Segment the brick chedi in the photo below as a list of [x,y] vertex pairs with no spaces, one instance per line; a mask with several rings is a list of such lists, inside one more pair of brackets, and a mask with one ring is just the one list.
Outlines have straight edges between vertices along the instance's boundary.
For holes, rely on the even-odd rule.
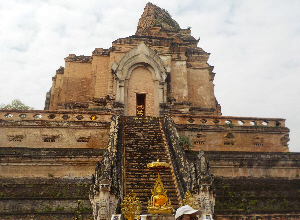
[[13,219],[92,219],[110,219],[112,214],[120,213],[120,204],[123,198],[132,191],[137,195],[142,203],[142,213],[147,213],[147,203],[151,196],[151,190],[156,180],[156,173],[146,168],[146,164],[158,160],[170,164],[170,169],[161,171],[160,176],[173,208],[177,208],[184,203],[186,193],[192,193],[203,213],[203,218],[226,219],[295,219],[299,218],[300,154],[288,152],[289,130],[285,125],[285,118],[269,118],[222,116],[221,107],[215,98],[213,81],[215,76],[212,66],[208,64],[209,54],[199,46],[199,41],[192,36],[190,29],[182,29],[166,10],[148,2],[139,21],[135,35],[115,40],[109,49],[97,48],[88,56],[71,54],[65,58],[65,65],[57,70],[52,80],[52,86],[46,97],[45,110],[0,110],[0,216]]
[[[265,151],[269,152],[288,151],[287,143],[289,139],[289,131],[285,126],[285,119],[233,117],[227,117],[221,116],[221,108],[214,95],[214,86],[213,82],[215,75],[213,67],[208,64],[209,53],[197,46],[198,42],[191,34],[191,29],[181,29],[178,23],[172,19],[167,11],[148,2],[138,23],[136,34],[132,36],[115,40],[109,49],[96,48],[90,56],[77,56],[71,53],[65,60],[65,67],[60,67],[56,72],[51,90],[47,95],[45,109],[52,110],[63,110],[67,111],[82,110],[87,111],[98,110],[128,116],[133,116],[142,111],[142,115],[160,117],[171,115],[180,134],[190,138],[195,150],[250,151]],[[139,105],[143,109],[137,110]]]
[[63,72],[60,68],[53,79],[53,83],[47,103],[46,109],[53,110],[66,110],[79,109],[90,110],[100,108],[106,108],[112,111],[121,111],[125,115],[131,116],[135,115],[135,104],[138,96],[144,95],[141,101],[145,102],[145,115],[158,117],[170,112],[212,115],[221,115],[220,108],[215,98],[213,81],[214,77],[213,68],[207,62],[209,54],[197,46],[198,42],[191,34],[190,29],[181,29],[166,11],[148,2],[141,17],[137,28],[136,35],[114,41],[111,48],[107,49],[96,48],[91,56],[77,56],[72,54],[65,58],[66,65]]

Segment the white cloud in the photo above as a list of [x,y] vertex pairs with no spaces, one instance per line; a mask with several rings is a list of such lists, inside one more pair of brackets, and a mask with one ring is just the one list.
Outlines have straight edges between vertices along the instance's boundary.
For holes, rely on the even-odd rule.
[[[192,35],[196,38],[201,37],[199,46],[211,54],[209,63],[215,67],[215,89],[216,97],[222,107],[223,115],[270,117],[279,117],[287,119],[287,125],[291,130],[290,151],[300,151],[300,129],[297,125],[300,121],[297,111],[300,107],[299,101],[300,67],[299,59],[300,55],[300,15],[298,11],[300,4],[299,0],[282,1],[278,0],[252,1],[215,0],[207,1],[190,0],[184,1],[164,1],[154,0],[153,3],[169,11],[172,16],[182,28],[192,26]],[[0,1],[0,103],[7,103],[16,98],[37,109],[42,109],[44,105],[45,94],[51,87],[51,79],[55,74],[55,70],[64,65],[64,57],[71,53],[79,55],[90,55],[95,47],[109,48],[113,40],[135,34],[137,24],[144,7],[148,1],[127,1],[115,0],[107,1],[89,0],[85,1],[73,0],[62,1],[58,0],[37,1],[29,0]]]

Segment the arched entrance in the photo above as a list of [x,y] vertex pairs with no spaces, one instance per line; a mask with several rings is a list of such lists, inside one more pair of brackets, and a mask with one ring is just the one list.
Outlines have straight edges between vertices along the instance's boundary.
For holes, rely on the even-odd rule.
[[156,52],[153,51],[142,42],[136,47],[131,50],[124,55],[119,64],[115,62],[112,65],[112,70],[116,75],[116,97],[115,101],[124,105],[124,115],[129,116],[142,115],[160,117],[160,103],[166,103],[167,87],[165,80],[166,78],[166,69],[170,70],[169,66],[165,69],[163,62]]
[[143,66],[137,66],[132,72],[130,77],[128,81],[127,94],[127,115],[130,116],[140,115],[141,116],[154,116],[154,81],[151,73],[148,69]]

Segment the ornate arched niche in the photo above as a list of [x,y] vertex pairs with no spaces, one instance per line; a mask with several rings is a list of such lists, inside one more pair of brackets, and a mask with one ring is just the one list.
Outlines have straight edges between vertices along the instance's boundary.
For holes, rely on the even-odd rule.
[[132,49],[123,56],[118,65],[115,61],[112,65],[112,70],[116,76],[116,97],[115,101],[124,104],[124,116],[135,116],[139,110],[137,110],[138,105],[144,102],[144,106],[143,113],[147,116],[159,116],[160,108],[160,103],[166,103],[167,88],[166,81],[166,73],[171,71],[168,65],[165,67],[161,59],[156,52],[152,50],[142,42],[139,45]]

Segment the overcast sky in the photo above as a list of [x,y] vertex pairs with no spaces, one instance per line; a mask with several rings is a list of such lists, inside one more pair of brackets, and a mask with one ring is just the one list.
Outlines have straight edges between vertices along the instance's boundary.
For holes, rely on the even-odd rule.
[[[164,0],[155,0],[151,2],[167,10],[182,28],[192,27],[192,36],[201,39],[198,46],[211,54],[209,64],[215,67],[215,95],[222,108],[223,116],[272,117],[285,118],[287,127],[291,129],[289,146],[291,151],[300,153],[300,127],[299,104],[300,88],[300,0],[294,0],[253,0],[249,1],[227,0]],[[19,99],[26,104],[37,109],[44,109],[45,94],[50,89],[55,72],[60,66],[64,66],[64,58],[71,54],[90,56],[95,48],[109,48],[114,40],[134,34],[140,17],[148,1],[139,0],[14,0],[0,1],[0,103],[8,104],[14,99]]]

